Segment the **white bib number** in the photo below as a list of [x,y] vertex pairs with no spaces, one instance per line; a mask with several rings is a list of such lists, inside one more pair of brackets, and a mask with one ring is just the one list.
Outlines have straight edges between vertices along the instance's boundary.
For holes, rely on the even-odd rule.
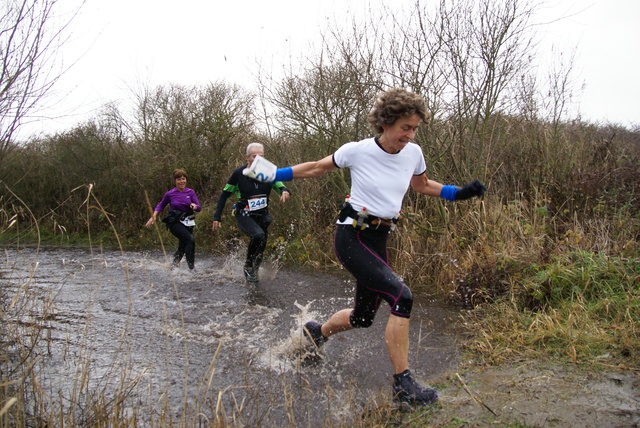
[[183,225],[184,225],[188,227],[194,227],[195,225],[195,219],[193,218],[186,218],[180,221]]
[[249,211],[254,211],[266,208],[267,206],[267,198],[266,196],[264,197],[260,197],[249,199],[248,202]]

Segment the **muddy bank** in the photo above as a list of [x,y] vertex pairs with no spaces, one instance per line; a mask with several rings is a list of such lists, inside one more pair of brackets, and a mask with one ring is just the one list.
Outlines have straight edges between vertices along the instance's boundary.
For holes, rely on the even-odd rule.
[[441,408],[431,410],[426,416],[430,426],[459,426],[481,427],[488,426],[505,426],[515,424],[536,427],[640,427],[640,375],[631,371],[617,370],[593,372],[580,367],[529,361],[522,362],[500,367],[483,367],[464,365],[434,381],[446,386],[441,389]]

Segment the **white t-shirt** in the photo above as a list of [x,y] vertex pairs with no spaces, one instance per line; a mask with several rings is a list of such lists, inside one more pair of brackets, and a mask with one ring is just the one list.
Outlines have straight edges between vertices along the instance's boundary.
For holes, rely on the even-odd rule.
[[426,165],[422,149],[416,143],[410,143],[398,153],[392,154],[385,152],[376,142],[373,137],[356,142],[352,142],[342,145],[333,155],[333,161],[338,168],[349,168],[351,173],[351,185],[350,202],[355,210],[360,211],[365,207],[368,214],[389,219],[397,216],[401,209],[403,198],[410,184],[412,177],[426,172]]

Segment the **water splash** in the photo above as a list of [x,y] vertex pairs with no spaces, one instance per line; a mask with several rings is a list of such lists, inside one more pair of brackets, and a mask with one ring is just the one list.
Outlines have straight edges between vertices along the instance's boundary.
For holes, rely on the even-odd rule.
[[310,307],[315,301],[311,301],[304,306],[295,301],[294,305],[301,311],[290,316],[295,319],[294,326],[286,337],[272,346],[261,356],[260,360],[264,367],[281,373],[294,371],[298,370],[301,366],[315,365],[321,363],[325,358],[324,347],[319,349],[314,346],[308,338],[302,326],[308,321],[317,318],[320,314],[310,309]]
[[266,259],[262,264],[259,271],[259,277],[261,280],[265,280],[269,281],[274,280],[278,272],[280,266],[277,259]]

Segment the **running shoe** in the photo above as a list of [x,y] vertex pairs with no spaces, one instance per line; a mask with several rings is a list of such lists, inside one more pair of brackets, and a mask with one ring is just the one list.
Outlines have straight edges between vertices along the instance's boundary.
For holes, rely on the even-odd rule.
[[414,378],[409,370],[405,370],[403,373],[394,375],[394,382],[393,387],[394,397],[393,401],[395,405],[402,404],[413,406],[425,406],[434,403],[438,400],[438,395],[436,390],[432,388],[423,386],[418,382]]
[[258,282],[258,280],[255,269],[246,267],[244,269],[244,274],[246,281],[251,282]]
[[322,324],[315,321],[309,321],[304,324],[303,329],[306,335],[309,339],[315,346],[317,348],[319,348],[329,339],[322,335],[321,328]]

